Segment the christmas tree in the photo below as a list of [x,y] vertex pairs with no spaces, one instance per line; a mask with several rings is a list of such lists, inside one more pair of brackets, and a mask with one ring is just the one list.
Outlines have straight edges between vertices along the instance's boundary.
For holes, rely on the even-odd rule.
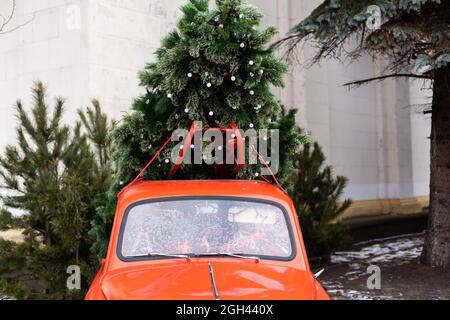
[[[212,128],[227,127],[233,122],[244,131],[249,128],[260,129],[278,129],[280,137],[279,148],[280,167],[276,175],[281,184],[288,189],[292,163],[291,158],[305,138],[295,127],[295,110],[284,113],[271,88],[283,86],[283,77],[288,68],[276,57],[274,50],[269,48],[268,44],[277,31],[272,27],[262,30],[258,29],[262,16],[257,9],[241,0],[216,0],[216,9],[210,9],[208,0],[191,0],[181,9],[183,14],[178,23],[178,28],[162,40],[161,46],[156,53],[156,61],[147,65],[140,75],[141,85],[146,88],[146,93],[134,101],[132,113],[125,117],[113,134],[115,148],[113,159],[116,165],[115,183],[99,204],[97,215],[93,222],[92,235],[98,240],[92,249],[102,258],[105,252],[113,219],[118,192],[132,180],[155,154],[176,129],[189,129],[194,121],[201,121],[203,125]],[[219,178],[212,165],[183,165],[175,175],[174,179],[210,179]],[[171,147],[165,149],[156,162],[145,174],[145,180],[166,180],[172,168],[170,160]],[[255,179],[263,164],[252,165],[246,164],[233,179]]]

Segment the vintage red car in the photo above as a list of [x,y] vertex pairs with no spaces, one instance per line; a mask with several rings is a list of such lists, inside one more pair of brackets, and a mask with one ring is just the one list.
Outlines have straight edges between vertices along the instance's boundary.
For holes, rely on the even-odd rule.
[[305,300],[330,299],[310,269],[300,227],[292,201],[284,192],[268,183],[260,181],[227,180],[223,181],[185,181],[139,182],[127,188],[120,194],[113,228],[107,255],[86,297],[89,300],[248,300]]

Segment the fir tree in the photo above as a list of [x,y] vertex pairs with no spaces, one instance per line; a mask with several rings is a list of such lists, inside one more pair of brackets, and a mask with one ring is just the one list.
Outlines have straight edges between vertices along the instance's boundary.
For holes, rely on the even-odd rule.
[[306,247],[309,255],[315,257],[327,255],[346,244],[347,237],[343,225],[339,223],[339,219],[343,212],[350,207],[351,202],[348,198],[342,202],[340,198],[348,182],[346,178],[342,176],[333,176],[332,168],[325,165],[325,157],[318,143],[311,144],[307,143],[295,157],[294,163],[296,170],[294,178],[295,184],[293,194],[293,198],[302,228],[303,235]]
[[[213,128],[222,126],[227,127],[232,121],[245,131],[250,127],[257,129],[280,129],[280,170],[276,176],[284,186],[289,189],[289,178],[292,168],[290,156],[295,153],[304,137],[295,130],[295,110],[283,116],[281,107],[270,87],[283,87],[283,75],[287,69],[267,44],[277,31],[272,27],[262,30],[258,29],[262,16],[257,9],[241,0],[216,0],[216,9],[209,9],[209,0],[191,0],[181,9],[183,14],[178,24],[178,28],[162,40],[161,46],[156,53],[156,62],[148,64],[140,74],[141,84],[148,92],[134,101],[132,113],[126,117],[114,133],[115,152],[113,158],[117,169],[114,185],[104,197],[93,223],[92,236],[98,239],[93,249],[101,259],[105,252],[114,215],[117,193],[134,178],[176,129],[189,129],[193,121],[200,121],[206,126]],[[213,166],[204,165],[184,165],[177,174],[175,179],[217,179]],[[159,162],[146,173],[145,180],[166,180],[172,166],[163,160],[170,158],[170,147],[158,158]],[[246,165],[236,178],[241,179],[253,179],[262,166]]]
[[[21,101],[17,102],[16,108],[19,125],[17,129],[18,146],[7,146],[4,155],[0,157],[1,199],[5,208],[0,213],[0,230],[21,229],[25,238],[23,244],[0,240],[0,292],[20,297],[25,295],[31,298],[78,298],[83,296],[83,291],[68,291],[66,287],[67,267],[71,265],[81,266],[84,277],[84,289],[88,285],[91,268],[91,260],[90,247],[92,242],[88,234],[91,219],[94,214],[94,196],[108,187],[103,185],[107,179],[100,178],[97,171],[99,166],[86,137],[82,132],[81,122],[71,128],[61,123],[64,110],[64,99],[57,98],[52,112],[46,101],[45,88],[41,82],[37,82],[33,89],[33,107],[30,115],[25,109]],[[32,292],[23,284],[30,280],[39,282],[40,292]],[[20,216],[11,215],[11,210],[19,211]]]
[[[433,99],[431,109],[425,112],[432,115],[431,151],[430,218],[422,260],[429,265],[446,267],[450,267],[450,222],[448,209],[450,205],[450,154],[449,150],[450,138],[448,132],[450,128],[450,26],[450,2],[439,0],[326,0],[305,19],[293,28],[290,35],[278,44],[286,44],[288,53],[293,53],[295,48],[305,39],[309,39],[317,46],[317,53],[312,61],[316,62],[328,58],[341,58],[345,56],[355,59],[366,53],[378,58],[387,58],[387,67],[384,74],[373,78],[354,82],[349,84],[358,86],[371,81],[392,78],[430,79],[433,83]],[[373,11],[369,9],[379,10],[380,17],[374,19]]]

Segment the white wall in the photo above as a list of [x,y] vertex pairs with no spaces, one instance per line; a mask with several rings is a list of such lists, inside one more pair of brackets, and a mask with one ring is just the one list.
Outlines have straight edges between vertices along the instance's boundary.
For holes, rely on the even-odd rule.
[[[430,93],[418,91],[417,85],[410,87],[408,83],[402,80],[390,80],[380,83],[374,83],[355,89],[349,90],[341,85],[355,80],[373,77],[381,73],[383,67],[369,57],[364,57],[353,63],[346,61],[342,64],[332,60],[323,62],[308,69],[304,67],[316,51],[312,48],[306,45],[304,50],[299,52],[300,65],[293,65],[287,80],[287,88],[279,93],[279,97],[286,105],[299,109],[298,122],[304,127],[311,131],[312,135],[322,146],[335,173],[348,177],[350,182],[345,194],[356,200],[362,200],[411,197],[428,194],[429,168],[429,143],[427,139],[430,131],[429,121],[417,113],[412,104],[425,103]],[[265,14],[265,25],[272,24],[277,26],[283,34],[320,4],[321,0],[296,1],[286,0],[265,1],[261,0],[252,0]]]
[[[79,30],[69,30],[66,25],[68,3],[75,3],[80,6],[81,10],[85,10],[86,1],[47,0],[33,1],[18,0],[17,5],[17,10],[14,23],[15,25],[30,21],[29,23],[14,32],[0,36],[0,111],[2,115],[1,124],[0,147],[15,140],[15,134],[14,130],[15,124],[13,109],[14,102],[19,98],[28,104],[31,97],[30,89],[34,81],[40,79],[48,85],[50,98],[57,94],[69,98],[67,109],[73,114],[73,108],[84,105],[88,100],[88,83],[85,78],[87,72],[86,27]],[[2,0],[0,4],[0,13],[9,10],[10,1]]]
[[143,69],[146,63],[154,59],[153,54],[159,46],[161,38],[174,28],[179,14],[179,7],[186,2],[182,0],[153,0],[145,1],[121,0],[98,0],[89,2],[89,64],[90,96],[99,98],[115,117],[119,118],[123,112],[129,109],[132,99],[144,90],[138,86],[139,82],[137,75],[139,71]]

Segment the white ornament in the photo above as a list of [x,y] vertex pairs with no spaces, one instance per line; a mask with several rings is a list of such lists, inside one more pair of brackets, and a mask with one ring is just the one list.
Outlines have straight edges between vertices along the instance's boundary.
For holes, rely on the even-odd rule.
[[167,96],[170,100],[173,96],[170,92]]
[[184,148],[184,146],[180,146],[180,150],[183,150]]
[[253,123],[248,126],[253,129],[254,128],[254,124]]
[[236,81],[236,77],[234,76],[232,76],[231,79],[231,81],[234,81],[232,82]]
[[169,164],[170,162],[169,158],[168,160],[167,158],[165,161],[166,164]]
[[212,112],[211,110],[209,113],[209,117],[210,115],[212,117],[214,114],[213,110]]
[[220,23],[219,28],[223,28],[224,26],[225,25],[221,24]]
[[244,18],[244,14],[241,13],[239,16],[240,19]]
[[194,149],[195,147],[194,143],[193,145],[192,143],[190,146],[191,149]]
[[250,92],[250,96],[251,94],[253,96],[255,93],[252,89]]
[[150,145],[148,146],[148,150],[150,150],[154,147],[151,145]]
[[187,108],[183,111],[185,111],[185,113],[189,113],[189,109]]
[[187,77],[188,75],[188,78],[192,78],[193,74],[192,73],[188,73]]
[[223,149],[222,145],[221,147],[220,145],[218,148],[219,151],[222,151]]
[[249,65],[253,66],[254,65],[254,61],[252,60],[250,60],[249,63]]
[[245,43],[241,43],[240,46],[241,48],[245,48]]
[[233,133],[231,136],[233,139],[236,138],[236,135]]
[[262,75],[264,74],[264,70],[261,69],[259,72],[261,76]]
[[212,85],[209,81],[207,84],[208,89],[209,88],[213,87],[212,86]]
[[259,173],[255,173],[255,177],[259,177],[261,175]]
[[254,73],[252,72],[251,71],[249,75],[251,76],[249,77],[254,77]]

